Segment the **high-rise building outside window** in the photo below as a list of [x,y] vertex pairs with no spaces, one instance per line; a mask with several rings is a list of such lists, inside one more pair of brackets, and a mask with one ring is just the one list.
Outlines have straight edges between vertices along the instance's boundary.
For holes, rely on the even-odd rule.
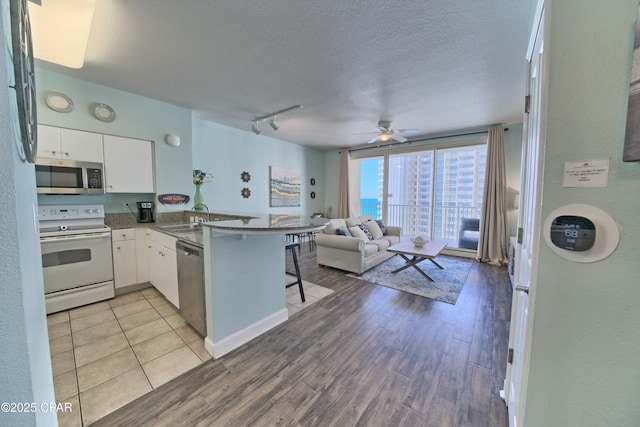
[[401,226],[406,237],[420,235],[428,239],[446,241],[449,247],[458,247],[458,236],[462,218],[480,218],[486,161],[486,144],[474,139],[472,145],[445,147],[423,147],[410,152],[393,153],[358,159],[360,171],[360,211],[361,215],[370,214],[376,219],[382,219],[389,225]]

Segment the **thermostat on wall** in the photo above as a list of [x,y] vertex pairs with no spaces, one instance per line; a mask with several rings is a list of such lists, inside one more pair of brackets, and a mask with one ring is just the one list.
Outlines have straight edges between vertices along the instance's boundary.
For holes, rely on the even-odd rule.
[[550,213],[544,224],[544,234],[546,242],[553,251],[564,258],[572,261],[585,263],[599,261],[609,256],[618,246],[620,235],[617,223],[611,216],[602,210],[593,206],[582,204],[569,204],[556,209]]
[[594,244],[596,236],[596,231],[594,223],[586,217],[574,215],[561,215],[552,220],[550,234],[550,238],[553,244],[559,248],[569,250],[581,252],[591,249]]

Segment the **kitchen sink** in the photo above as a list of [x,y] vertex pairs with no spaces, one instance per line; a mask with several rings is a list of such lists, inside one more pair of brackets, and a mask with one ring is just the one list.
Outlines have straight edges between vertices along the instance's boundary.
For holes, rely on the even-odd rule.
[[193,224],[181,224],[165,226],[159,227],[162,229],[169,232],[174,233],[195,233],[202,232],[203,227],[195,223]]

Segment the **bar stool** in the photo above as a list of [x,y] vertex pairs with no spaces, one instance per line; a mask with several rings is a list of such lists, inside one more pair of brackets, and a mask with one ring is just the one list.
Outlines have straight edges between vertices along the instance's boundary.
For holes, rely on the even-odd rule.
[[300,274],[298,260],[296,252],[297,247],[299,251],[299,243],[295,242],[290,243],[286,243],[285,249],[291,253],[294,265],[295,271],[295,275],[294,273],[286,272],[288,274],[296,276],[297,280],[294,282],[286,285],[285,287],[288,288],[295,285],[298,285],[302,303],[305,302],[305,298],[304,293],[302,280]]

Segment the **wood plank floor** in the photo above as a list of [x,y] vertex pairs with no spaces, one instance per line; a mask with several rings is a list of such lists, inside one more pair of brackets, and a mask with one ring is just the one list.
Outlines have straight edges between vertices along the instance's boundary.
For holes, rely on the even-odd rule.
[[505,374],[511,298],[511,290],[506,269],[480,264],[475,261],[456,306],[401,292],[349,277],[342,271],[317,266],[315,253],[303,245],[301,261],[303,279],[337,291],[267,333],[218,360],[209,361],[96,422],[93,426],[365,426],[508,426],[507,409],[497,393],[502,387]]

